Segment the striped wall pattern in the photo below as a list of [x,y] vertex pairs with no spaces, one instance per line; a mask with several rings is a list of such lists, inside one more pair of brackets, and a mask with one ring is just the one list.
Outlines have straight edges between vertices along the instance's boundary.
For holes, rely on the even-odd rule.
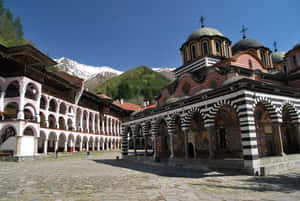
[[122,143],[122,155],[128,155],[128,137],[129,127],[127,127],[123,125],[122,125],[121,129]]
[[177,117],[179,117],[182,123],[182,118],[181,118],[179,113],[175,113],[173,114],[172,114],[169,120],[168,129],[168,133],[171,134],[175,134],[176,129],[176,125],[175,122]]
[[222,106],[223,107],[225,105],[230,105],[236,112],[237,110],[237,106],[234,104],[229,100],[221,100],[216,103],[212,105],[212,106],[209,110],[208,114],[206,115],[204,119],[205,124],[205,128],[206,127],[214,126],[215,122],[216,115]]
[[281,110],[280,111],[280,115],[283,116],[282,114],[285,109],[288,111],[291,117],[293,123],[300,123],[299,121],[300,117],[299,119],[299,114],[297,112],[295,108],[295,105],[293,103],[285,102],[287,103],[283,104],[283,106]]
[[267,97],[257,97],[254,101],[252,108],[254,110],[256,105],[260,103],[264,105],[269,114],[271,119],[272,119],[272,122],[282,122],[281,114],[278,104],[277,107],[273,104],[272,103],[271,99]]
[[[190,128],[192,117],[195,113],[199,113],[199,114],[203,115],[203,114],[200,109],[199,107],[194,107],[189,110],[188,111],[186,115],[184,115],[183,120],[182,126],[181,126],[183,131],[186,131],[190,129]],[[204,120],[203,116],[202,117]]]
[[[246,90],[242,90],[234,92],[222,96],[216,97],[190,105],[186,105],[183,107],[151,116],[122,123],[129,126],[151,121],[151,131],[152,135],[157,135],[159,123],[163,118],[167,123],[169,132],[174,132],[176,127],[175,120],[176,115],[180,115],[182,126],[181,124],[182,129],[189,129],[192,116],[195,112],[199,112],[203,117],[206,127],[214,126],[216,115],[221,107],[225,105],[230,105],[237,113],[239,118],[243,151],[243,155],[245,167],[252,168],[254,169],[259,167],[259,161],[256,137],[256,131],[254,115],[254,111],[257,104],[263,104],[268,112],[274,123],[278,123],[282,122],[282,110],[285,106],[290,112],[294,123],[295,122],[299,123],[300,99],[289,97],[251,91]],[[168,122],[166,121],[166,117],[168,117]]]

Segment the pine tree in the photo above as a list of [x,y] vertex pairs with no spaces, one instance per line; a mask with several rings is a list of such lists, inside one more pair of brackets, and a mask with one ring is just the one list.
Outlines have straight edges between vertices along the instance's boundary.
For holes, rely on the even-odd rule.
[[8,7],[7,9],[6,7],[5,11],[5,15],[12,23],[13,19],[13,15]]
[[20,37],[24,36],[22,35],[24,34],[22,28],[23,30],[23,26],[22,26],[20,17],[19,16],[15,19],[14,24],[14,25],[17,35]]
[[0,16],[3,16],[5,12],[5,10],[3,6],[3,0],[0,0]]

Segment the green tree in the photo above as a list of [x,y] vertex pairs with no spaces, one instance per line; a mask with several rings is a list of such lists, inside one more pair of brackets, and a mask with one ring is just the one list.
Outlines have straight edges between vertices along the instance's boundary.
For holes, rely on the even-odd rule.
[[9,20],[12,22],[13,20],[13,15],[8,7],[7,9],[6,7],[5,11],[5,15],[8,19]]
[[0,0],[0,16],[3,16],[5,14],[5,10],[3,6],[3,0]]
[[22,26],[20,17],[18,16],[15,20],[13,24],[14,24],[15,29],[18,36],[21,37],[24,35],[23,30],[23,26]]

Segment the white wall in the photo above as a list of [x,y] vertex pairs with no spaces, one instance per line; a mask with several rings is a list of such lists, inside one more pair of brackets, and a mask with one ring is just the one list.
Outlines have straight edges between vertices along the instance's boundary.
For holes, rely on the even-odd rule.
[[23,136],[21,139],[21,150],[20,155],[23,156],[32,156],[34,153],[34,136]]

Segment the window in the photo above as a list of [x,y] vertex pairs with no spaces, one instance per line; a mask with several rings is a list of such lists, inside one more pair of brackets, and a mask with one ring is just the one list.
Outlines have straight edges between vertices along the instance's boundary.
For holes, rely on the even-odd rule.
[[251,59],[248,60],[249,68],[252,69],[252,63]]
[[188,83],[185,83],[182,88],[183,93],[186,95],[188,95],[190,91],[191,87],[192,86]]
[[297,65],[296,58],[295,54],[293,57],[293,61],[294,65]]
[[267,65],[270,66],[270,58],[268,52],[267,55]]
[[260,51],[261,61],[262,61],[265,66],[266,64],[265,55],[263,50]]
[[229,53],[227,43],[225,41],[224,48],[225,51],[224,52],[225,55],[223,56],[228,57],[229,57]]
[[188,49],[186,47],[184,50],[184,62],[187,62],[188,58]]
[[191,46],[191,59],[197,58],[196,57],[196,46],[197,45],[193,44]]
[[208,42],[209,41],[205,40],[203,41],[202,42],[202,52],[203,56],[210,54],[209,53],[209,49]]
[[287,69],[286,65],[283,66],[284,70],[283,68],[285,74],[286,72],[287,74]]
[[219,40],[216,40],[215,43],[215,47],[216,55],[222,56],[221,55],[221,44]]

